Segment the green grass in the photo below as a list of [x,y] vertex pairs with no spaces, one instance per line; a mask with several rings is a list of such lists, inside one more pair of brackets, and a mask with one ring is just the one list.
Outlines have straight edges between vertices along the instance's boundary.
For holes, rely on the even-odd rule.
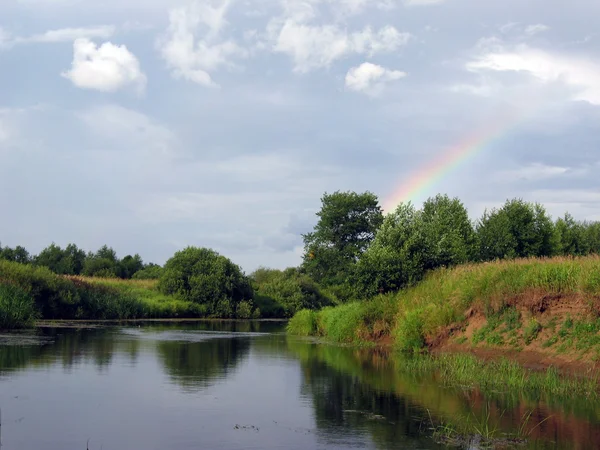
[[403,360],[398,369],[415,374],[437,374],[440,380],[448,385],[475,388],[485,392],[498,391],[509,391],[526,392],[534,396],[543,394],[561,398],[581,397],[599,399],[598,384],[598,375],[590,373],[589,376],[579,378],[561,377],[556,369],[551,367],[544,371],[534,371],[523,368],[515,362],[505,359],[501,359],[497,361],[484,361],[471,355],[461,354],[445,354],[438,356],[425,355]]
[[9,284],[0,284],[0,329],[8,329],[25,328],[33,325],[37,315],[33,298],[20,288]]
[[[317,324],[311,333],[338,342],[361,344],[382,338],[385,333],[401,351],[419,353],[426,349],[427,345],[449,329],[459,329],[466,324],[466,312],[471,309],[484,314],[488,324],[475,332],[472,343],[486,345],[508,345],[514,348],[521,348],[533,342],[545,327],[553,328],[559,325],[555,322],[548,324],[537,321],[523,321],[518,309],[532,306],[519,304],[526,299],[530,302],[545,296],[564,296],[575,295],[585,298],[590,317],[600,314],[600,256],[590,256],[577,258],[525,259],[466,265],[450,269],[441,269],[430,273],[417,285],[394,294],[381,295],[365,302],[350,303],[312,313]],[[546,347],[554,351],[576,348],[581,351],[589,350],[600,341],[596,336],[600,328],[600,324],[587,317],[576,324],[570,319],[561,324],[558,333],[562,340],[561,345]],[[294,333],[293,325],[288,332]]]

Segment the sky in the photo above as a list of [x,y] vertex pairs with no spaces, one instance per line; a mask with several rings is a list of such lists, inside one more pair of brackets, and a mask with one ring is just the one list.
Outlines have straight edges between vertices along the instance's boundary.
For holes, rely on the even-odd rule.
[[35,254],[52,242],[63,246],[72,242],[89,251],[108,243],[121,256],[138,252],[146,262],[164,263],[173,253],[189,245],[214,248],[240,265],[248,273],[260,266],[284,268],[301,262],[303,233],[311,231],[325,191],[372,191],[391,209],[401,187],[465,141],[472,144],[467,156],[406,198],[418,206],[429,196],[442,193],[461,198],[473,219],[515,197],[544,204],[555,219],[568,211],[578,219],[600,220],[600,126],[600,37],[597,30],[600,2],[592,0],[284,0],[0,0],[0,243],[11,246],[22,245]]

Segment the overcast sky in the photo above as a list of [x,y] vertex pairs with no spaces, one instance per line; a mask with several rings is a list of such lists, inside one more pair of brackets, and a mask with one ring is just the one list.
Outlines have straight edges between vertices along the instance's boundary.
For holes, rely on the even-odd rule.
[[0,0],[0,242],[4,245],[23,245],[35,253],[53,241],[63,246],[72,241],[91,251],[106,243],[122,255],[138,252],[147,261],[161,263],[185,245],[212,247],[250,271],[260,265],[282,268],[300,263],[303,233],[311,231],[322,193],[338,190],[373,191],[385,202],[403,182],[458,143],[511,116],[496,137],[412,200],[417,204],[439,192],[461,197],[473,217],[513,196],[544,203],[554,218],[567,210],[580,219],[600,219],[600,37],[597,32],[600,3],[596,0],[215,0]]

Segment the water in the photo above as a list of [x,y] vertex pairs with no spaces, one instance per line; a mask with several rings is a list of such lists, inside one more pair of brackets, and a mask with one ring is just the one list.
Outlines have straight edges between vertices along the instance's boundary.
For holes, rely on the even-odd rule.
[[2,450],[84,450],[89,439],[89,450],[218,449],[445,449],[431,438],[430,421],[486,416],[487,410],[503,431],[515,431],[524,412],[533,411],[530,438],[529,443],[518,448],[595,449],[600,447],[599,405],[584,401],[561,403],[500,393],[486,395],[470,390],[444,387],[432,379],[418,379],[397,371],[398,361],[378,352],[338,347],[285,336],[280,322],[198,322],[191,324],[170,324],[73,330],[61,328],[0,336],[0,406],[2,414]]

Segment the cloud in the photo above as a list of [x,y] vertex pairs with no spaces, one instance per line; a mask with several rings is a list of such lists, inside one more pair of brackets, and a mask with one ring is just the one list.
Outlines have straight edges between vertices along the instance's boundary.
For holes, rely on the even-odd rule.
[[466,64],[468,70],[474,72],[514,72],[528,74],[541,84],[560,83],[567,86],[572,92],[571,99],[585,101],[595,105],[600,105],[600,64],[589,59],[552,53],[540,49],[532,48],[524,44],[517,45],[512,49],[506,49],[497,42],[488,50]]
[[575,176],[584,174],[585,171],[573,169],[568,167],[556,166],[549,165],[542,163],[533,163],[514,169],[502,171],[498,172],[494,177],[495,181],[500,182],[531,181],[537,181],[555,178],[567,175]]
[[10,46],[11,38],[10,34],[5,30],[1,27],[0,28],[0,49],[5,48]]
[[378,94],[383,89],[385,84],[389,82],[398,80],[406,76],[405,72],[395,70],[391,70],[375,64],[366,62],[359,66],[351,68],[347,73],[345,79],[345,84],[347,88],[359,92]]
[[177,144],[177,137],[169,128],[159,123],[145,114],[113,104],[108,104],[90,108],[77,115],[94,135],[94,142],[109,142],[111,147],[121,151],[138,152],[146,157],[150,156],[159,157],[161,162],[165,161],[161,156],[173,155]]
[[528,36],[533,36],[536,34],[544,32],[550,29],[549,28],[548,26],[543,24],[536,24],[532,25],[526,26],[525,33]]
[[115,32],[116,28],[111,25],[104,25],[102,26],[76,28],[66,28],[50,30],[42,34],[35,35],[25,38],[18,38],[16,43],[47,43],[70,42],[80,38],[84,38],[88,39],[97,38],[106,39],[112,36]]
[[370,56],[378,53],[394,51],[407,44],[411,36],[410,33],[399,32],[395,27],[391,26],[384,27],[375,32],[369,26],[359,32],[349,33],[335,25],[322,25],[320,26],[300,23],[288,18],[274,35],[271,25],[271,34],[274,39],[273,51],[288,54],[293,60],[295,65],[294,71],[304,73],[329,66],[335,61],[351,54],[366,54]]
[[442,3],[446,0],[405,0],[405,4],[409,6],[424,6],[438,4]]
[[209,73],[223,66],[233,67],[232,58],[246,55],[246,51],[233,40],[224,40],[220,38],[220,33],[227,23],[225,17],[230,4],[229,0],[225,0],[216,5],[196,2],[187,7],[172,9],[169,14],[169,26],[167,32],[158,40],[157,45],[160,52],[175,78],[182,78],[209,87],[218,87]]
[[64,77],[70,80],[77,88],[98,90],[105,92],[114,92],[129,85],[134,86],[140,94],[145,88],[147,80],[146,75],[141,71],[139,62],[135,55],[130,52],[125,45],[120,46],[107,42],[98,47],[95,43],[85,38],[74,40],[74,55],[71,70],[61,73]]

